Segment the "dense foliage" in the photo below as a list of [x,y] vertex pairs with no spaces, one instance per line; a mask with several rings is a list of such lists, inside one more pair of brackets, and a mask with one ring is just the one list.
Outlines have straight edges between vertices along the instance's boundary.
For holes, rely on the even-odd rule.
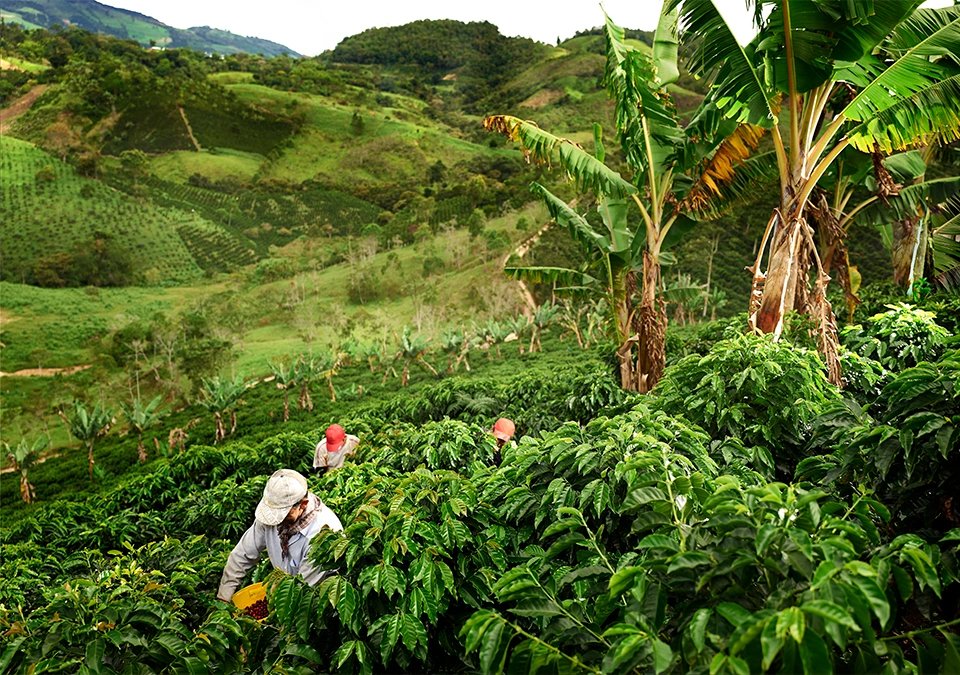
[[[758,338],[730,338],[669,368],[661,388],[647,403],[616,396],[610,373],[571,374],[537,382],[528,375],[502,382],[453,378],[390,403],[360,408],[345,424],[365,441],[352,464],[309,482],[344,522],[344,533],[323,531],[314,542],[315,563],[340,572],[313,588],[268,572],[266,561],[249,576],[268,582],[270,615],[261,623],[215,605],[213,594],[230,544],[247,527],[268,473],[282,465],[310,472],[315,434],[282,434],[255,445],[195,446],[83,502],[51,502],[0,533],[4,567],[0,589],[0,620],[5,626],[0,662],[12,672],[73,664],[100,673],[146,663],[154,672],[500,671],[629,672],[897,672],[921,665],[928,672],[951,673],[957,664],[957,513],[944,510],[958,444],[957,382],[960,372],[955,350],[897,373],[867,409],[840,402],[812,352]],[[767,399],[752,419],[727,423],[694,404],[706,381],[731,409],[754,371],[773,391],[777,380],[796,382],[793,399]],[[490,466],[494,440],[484,429],[512,402],[522,436],[504,449],[502,466]],[[798,483],[771,480],[771,459],[779,465],[805,453],[820,453],[801,462]],[[797,409],[772,438],[791,437],[788,448],[767,438],[782,406]],[[552,404],[552,412],[533,418],[535,408]],[[734,367],[747,374],[739,385],[730,374]],[[678,382],[697,379],[683,397]]]

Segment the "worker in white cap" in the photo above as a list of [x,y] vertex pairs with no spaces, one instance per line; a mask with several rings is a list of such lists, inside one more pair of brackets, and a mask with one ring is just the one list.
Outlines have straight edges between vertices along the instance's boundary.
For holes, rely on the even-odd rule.
[[244,534],[229,556],[221,578],[217,598],[225,602],[230,601],[249,570],[256,566],[265,549],[274,567],[295,576],[299,574],[308,585],[317,585],[329,572],[316,569],[309,558],[310,540],[325,527],[341,532],[343,528],[337,516],[314,494],[309,491],[306,479],[295,470],[281,469],[272,475],[265,486],[263,497],[255,510],[255,522]]

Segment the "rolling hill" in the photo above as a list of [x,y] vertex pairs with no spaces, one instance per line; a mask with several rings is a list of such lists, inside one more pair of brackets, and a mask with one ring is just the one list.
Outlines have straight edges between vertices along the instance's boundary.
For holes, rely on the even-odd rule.
[[254,37],[245,37],[206,26],[183,29],[171,27],[151,17],[132,11],[116,8],[91,0],[18,0],[7,4],[0,10],[0,14],[6,22],[17,22],[28,28],[47,28],[54,25],[75,26],[93,32],[134,40],[145,46],[155,45],[166,48],[179,48],[184,47],[208,53],[227,54],[241,52],[274,56],[286,53],[295,56],[299,55],[284,45]]

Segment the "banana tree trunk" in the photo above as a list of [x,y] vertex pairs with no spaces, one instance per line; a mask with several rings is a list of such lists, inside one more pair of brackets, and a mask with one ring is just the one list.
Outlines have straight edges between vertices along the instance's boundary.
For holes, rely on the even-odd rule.
[[147,461],[147,454],[146,449],[144,445],[142,435],[138,438],[138,462],[143,463]]
[[628,391],[636,391],[637,387],[634,358],[634,346],[638,340],[637,336],[631,336],[630,296],[632,296],[627,287],[633,285],[629,279],[625,279],[619,288],[614,288],[611,297],[611,308],[614,320],[613,325],[617,333],[617,341],[620,345],[617,353],[620,361],[621,386]]
[[893,223],[893,243],[891,255],[894,272],[894,282],[909,289],[916,279],[922,278],[924,271],[925,251],[927,244],[927,230],[921,218],[911,218]]
[[[779,223],[780,227],[773,237],[769,266],[765,278],[759,271],[759,258],[755,268],[754,291],[751,302],[750,324],[759,332],[773,335],[775,340],[779,340],[782,334],[786,313],[796,310],[809,316],[816,322],[815,335],[828,372],[828,379],[837,386],[842,386],[842,374],[838,357],[839,347],[835,315],[826,295],[826,286],[831,279],[825,271],[813,239],[813,231],[800,214],[782,220],[777,212],[771,220],[764,238],[764,246],[772,225]],[[811,294],[809,274],[816,264],[814,290]],[[754,299],[759,295],[758,303],[754,304]]]
[[660,280],[660,269],[657,251],[646,250],[643,255],[643,274],[640,305],[637,312],[638,355],[637,359],[636,390],[641,393],[647,393],[652,390],[662,376],[665,368],[665,343],[666,313],[662,303],[658,303],[656,293]]
[[809,226],[802,218],[795,217],[790,219],[778,229],[771,244],[771,256],[754,325],[759,332],[774,335],[778,340],[782,333],[785,315],[796,308],[796,300],[799,287],[806,287],[807,278],[801,279],[801,273],[809,268],[804,262],[808,255],[807,242]]
[[93,474],[95,461],[94,458],[94,441],[89,439],[86,443],[88,454],[88,460],[89,480],[93,483]]
[[285,389],[284,399],[283,418],[283,422],[287,422],[289,419],[289,391]]

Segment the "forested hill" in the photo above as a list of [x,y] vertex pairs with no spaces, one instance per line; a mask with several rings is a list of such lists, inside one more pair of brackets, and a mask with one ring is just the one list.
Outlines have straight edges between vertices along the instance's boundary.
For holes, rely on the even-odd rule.
[[167,48],[187,48],[208,53],[228,54],[241,52],[274,56],[286,53],[297,56],[296,52],[281,44],[255,37],[246,37],[206,26],[181,29],[168,26],[154,18],[140,13],[113,7],[91,0],[24,0],[15,6],[5,5],[2,9],[2,15],[5,21],[18,23],[27,28],[45,28],[56,25],[75,26],[92,32],[134,40],[145,46],[154,45]]

